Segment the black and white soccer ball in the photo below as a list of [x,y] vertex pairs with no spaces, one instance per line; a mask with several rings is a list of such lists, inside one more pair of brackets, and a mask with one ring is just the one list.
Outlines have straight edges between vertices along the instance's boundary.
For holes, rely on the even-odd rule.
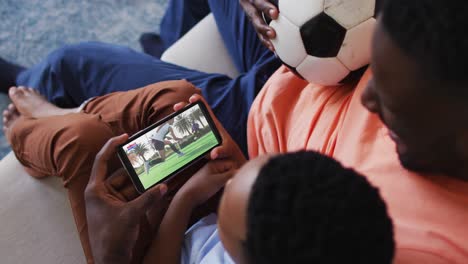
[[277,5],[280,13],[278,19],[272,21],[264,16],[265,20],[277,33],[276,38],[271,40],[277,55],[285,65],[302,78],[312,83],[323,85],[338,85],[344,83],[358,72],[362,72],[363,67],[369,65],[371,50],[371,39],[376,23],[376,15],[378,8],[379,0],[273,0],[272,2]]

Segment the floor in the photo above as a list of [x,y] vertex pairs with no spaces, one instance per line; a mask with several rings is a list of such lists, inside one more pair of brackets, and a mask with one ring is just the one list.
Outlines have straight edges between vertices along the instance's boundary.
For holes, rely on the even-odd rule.
[[[5,59],[19,63],[25,66],[30,66],[39,61],[50,52],[63,45],[85,41],[100,41],[128,46],[139,51],[138,37],[143,32],[158,31],[160,21],[168,0],[82,0],[78,1],[64,0],[0,0],[0,16],[3,20],[0,24],[0,56]],[[0,131],[0,160],[11,151],[2,131]],[[8,105],[9,101],[5,95],[0,94],[0,112]],[[0,117],[0,119],[0,127],[4,126]]]

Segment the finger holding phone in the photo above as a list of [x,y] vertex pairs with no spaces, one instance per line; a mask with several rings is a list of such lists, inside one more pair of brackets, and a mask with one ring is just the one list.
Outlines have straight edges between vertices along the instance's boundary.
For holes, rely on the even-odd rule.
[[[215,148],[210,152],[210,160],[224,159],[228,159],[233,161],[237,168],[239,168],[247,161],[243,153],[237,144],[216,117],[212,111],[211,108],[207,107],[207,111],[208,111],[212,119],[215,126],[216,126],[223,141],[222,145]],[[189,104],[193,104],[197,102],[201,102],[205,105],[208,105],[206,101],[200,94],[195,94],[190,97],[188,102],[180,102],[174,105],[174,110],[177,111],[185,107]]]

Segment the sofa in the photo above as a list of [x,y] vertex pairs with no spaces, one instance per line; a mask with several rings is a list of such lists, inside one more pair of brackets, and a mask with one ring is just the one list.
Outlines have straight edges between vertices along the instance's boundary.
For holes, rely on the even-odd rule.
[[[66,191],[57,177],[49,177],[40,180],[30,177],[22,168],[13,153],[9,153],[0,163],[0,249],[1,263],[5,264],[16,263],[26,264],[31,263],[84,263],[85,259],[75,226]],[[202,71],[225,74],[231,77],[237,77],[239,73],[228,54],[215,23],[213,15],[209,15],[200,22],[163,54],[162,60]]]

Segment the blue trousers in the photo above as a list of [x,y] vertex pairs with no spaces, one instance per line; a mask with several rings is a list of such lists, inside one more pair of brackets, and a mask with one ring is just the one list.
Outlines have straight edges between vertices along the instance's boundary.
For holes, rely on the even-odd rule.
[[225,75],[200,72],[158,60],[148,55],[120,46],[94,42],[65,46],[49,54],[43,61],[23,72],[17,78],[17,84],[35,88],[50,101],[58,106],[67,108],[78,106],[87,99],[117,91],[124,91],[138,88],[157,82],[169,80],[185,79],[201,89],[203,94],[217,117],[245,153],[247,149],[246,128],[248,113],[253,100],[266,81],[280,65],[280,61],[266,48],[260,42],[253,27],[237,1],[229,0],[172,0],[161,25],[161,35],[165,43],[169,45],[175,41],[209,12],[213,13],[229,53],[241,75],[233,80]]

